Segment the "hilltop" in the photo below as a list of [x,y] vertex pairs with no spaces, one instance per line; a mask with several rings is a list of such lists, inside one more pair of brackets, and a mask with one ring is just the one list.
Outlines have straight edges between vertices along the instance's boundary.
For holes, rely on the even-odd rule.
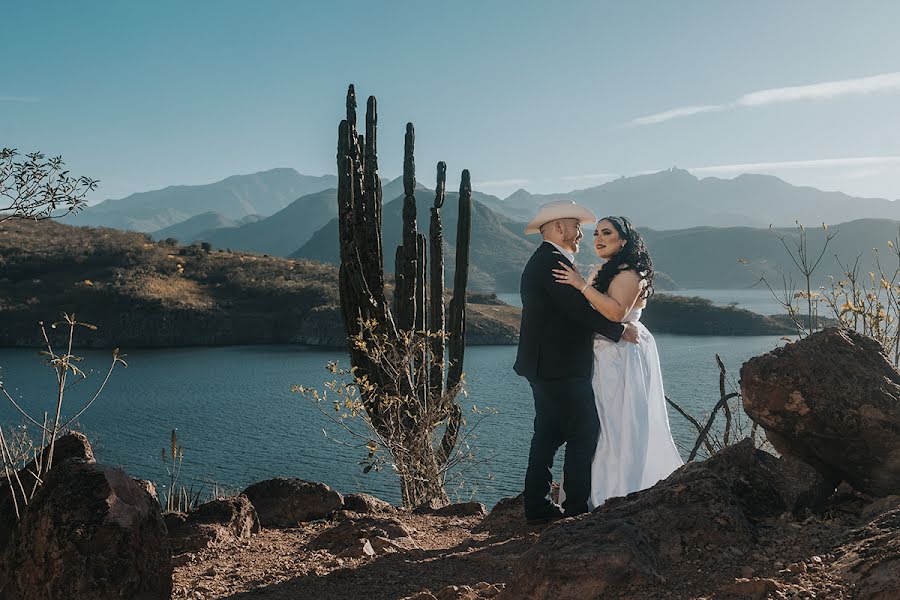
[[[78,320],[99,326],[96,334],[79,338],[95,347],[146,347],[277,343],[295,343],[343,347],[345,340],[339,310],[336,267],[315,262],[222,251],[207,251],[199,246],[184,246],[164,241],[154,242],[145,234],[104,228],[71,227],[56,222],[10,221],[0,224],[0,346],[41,346],[38,321],[49,321],[63,312],[75,313]],[[517,334],[518,310],[505,306],[483,306],[473,301],[467,314],[468,343],[511,343]]]
[[775,176],[747,173],[728,179],[714,177],[698,178],[684,169],[673,168],[664,171],[621,178],[598,186],[563,193],[545,194],[532,194],[520,189],[493,208],[519,220],[528,220],[540,204],[564,198],[574,200],[594,210],[600,218],[605,215],[627,215],[641,227],[665,230],[702,226],[721,227],[747,226],[752,227],[790,227],[797,221],[810,225],[824,223],[833,224],[862,218],[883,219],[900,219],[900,203],[882,198],[859,198],[840,192],[831,192],[805,186],[794,186]]

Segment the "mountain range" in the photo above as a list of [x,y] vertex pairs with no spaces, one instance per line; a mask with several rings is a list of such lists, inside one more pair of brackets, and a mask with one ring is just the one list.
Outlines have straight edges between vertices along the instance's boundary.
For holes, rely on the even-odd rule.
[[[626,178],[567,194],[533,195],[522,189],[505,199],[475,191],[470,272],[472,290],[509,291],[517,289],[519,274],[538,240],[523,234],[524,224],[543,202],[570,197],[594,209],[597,214],[627,214],[646,238],[660,276],[660,287],[745,287],[756,281],[753,271],[780,280],[779,266],[791,263],[776,234],[795,240],[797,231],[788,227],[769,232],[768,225],[829,223],[841,233],[832,242],[819,272],[834,274],[840,272],[832,254],[837,253],[845,262],[860,255],[867,261],[873,247],[885,248],[887,240],[896,238],[900,204],[882,199],[854,198],[841,193],[792,186],[775,177],[746,174],[733,179],[697,178],[682,169]],[[184,243],[204,241],[220,248],[338,263],[335,177],[308,177],[289,169],[276,169],[251,175],[231,177],[207,186],[176,186],[101,203],[65,222],[147,231],[156,239],[175,238]],[[392,270],[393,250],[400,242],[403,185],[400,178],[384,182],[383,239],[388,271]],[[442,212],[449,278],[453,275],[458,194],[449,192]],[[417,188],[418,228],[427,233],[434,192],[419,184]],[[587,239],[578,261],[584,266],[595,262]],[[821,240],[821,231],[812,227],[807,234],[813,249]],[[156,223],[168,223],[164,228],[148,229]],[[748,266],[738,265],[738,259],[747,259]]]
[[[517,289],[522,267],[534,249],[534,239],[525,239],[522,224],[488,208],[486,202],[493,198],[474,191],[470,252],[469,279],[471,290],[490,291]],[[289,256],[293,258],[305,258],[333,264],[339,263],[338,224],[336,217],[323,226],[311,239]],[[459,194],[455,192],[447,192],[441,215],[444,241],[446,278],[451,281],[455,271],[455,251],[457,235]],[[386,270],[393,271],[393,250],[401,243],[403,198],[400,196],[384,204],[382,222],[382,241],[385,252]],[[416,194],[417,214],[417,227],[420,232],[428,233],[434,196],[434,191],[423,189]]]
[[271,215],[299,198],[337,185],[337,177],[332,175],[318,176],[302,175],[291,168],[278,168],[249,175],[236,175],[211,184],[170,186],[159,190],[136,193],[121,199],[103,201],[67,218],[67,224],[111,227],[118,229],[151,232],[183,222],[192,217],[209,212],[219,213],[223,218],[236,221],[253,214],[265,216]]
[[767,227],[772,224],[777,227],[792,226],[796,221],[810,225],[824,223],[833,224],[860,218],[879,218],[900,219],[900,203],[881,198],[858,198],[839,192],[828,192],[809,187],[794,186],[774,176],[745,173],[732,179],[710,177],[699,179],[687,171],[674,168],[656,173],[620,178],[602,185],[561,194],[535,195],[521,189],[491,208],[526,222],[542,203],[562,199],[572,199],[591,209],[600,217],[607,215],[627,215],[636,225],[657,229],[677,229],[701,226],[725,227],[740,226]]

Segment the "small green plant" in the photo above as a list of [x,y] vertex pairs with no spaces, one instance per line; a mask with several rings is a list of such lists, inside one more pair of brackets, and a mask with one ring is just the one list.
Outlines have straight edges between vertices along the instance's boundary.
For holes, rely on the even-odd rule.
[[[170,445],[168,449],[169,454],[164,446],[161,451],[161,457],[169,479],[167,492],[164,492],[166,512],[188,512],[198,506],[203,489],[203,484],[195,491],[193,483],[189,488],[178,483],[183,463],[183,447],[178,444],[177,435],[177,429],[172,429],[170,439]],[[218,493],[218,486],[215,487],[214,496]]]

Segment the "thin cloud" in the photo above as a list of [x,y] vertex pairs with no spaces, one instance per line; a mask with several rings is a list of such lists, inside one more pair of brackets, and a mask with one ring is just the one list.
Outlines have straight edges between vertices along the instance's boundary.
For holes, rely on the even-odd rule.
[[728,105],[699,105],[697,106],[690,106],[677,108],[659,113],[637,118],[629,122],[630,125],[646,125],[655,124],[674,119],[703,113],[727,110]]
[[636,126],[655,124],[675,119],[703,113],[725,111],[740,108],[755,107],[808,100],[824,100],[844,96],[863,95],[881,92],[900,90],[900,72],[891,72],[868,77],[824,82],[814,84],[767,89],[744,94],[732,102],[713,105],[701,105],[680,107],[634,119],[627,125]]
[[777,171],[782,170],[836,168],[851,167],[870,167],[880,165],[900,164],[900,156],[873,156],[871,157],[851,157],[824,159],[766,162],[729,164],[723,165],[696,167],[689,167],[685,169],[694,174],[709,175],[750,172],[757,171]]
[[0,102],[7,102],[30,103],[35,103],[40,101],[38,97],[22,96],[0,95]]

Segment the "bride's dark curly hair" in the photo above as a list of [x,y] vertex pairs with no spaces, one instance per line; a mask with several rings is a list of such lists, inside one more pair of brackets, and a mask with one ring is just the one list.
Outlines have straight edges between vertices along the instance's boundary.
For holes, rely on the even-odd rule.
[[650,298],[654,292],[653,284],[654,272],[651,258],[642,237],[633,227],[629,219],[625,217],[608,216],[602,219],[611,223],[618,233],[622,240],[626,242],[624,248],[605,263],[595,276],[593,286],[601,292],[606,293],[613,278],[622,270],[634,270],[646,284],[639,297],[645,299]]

